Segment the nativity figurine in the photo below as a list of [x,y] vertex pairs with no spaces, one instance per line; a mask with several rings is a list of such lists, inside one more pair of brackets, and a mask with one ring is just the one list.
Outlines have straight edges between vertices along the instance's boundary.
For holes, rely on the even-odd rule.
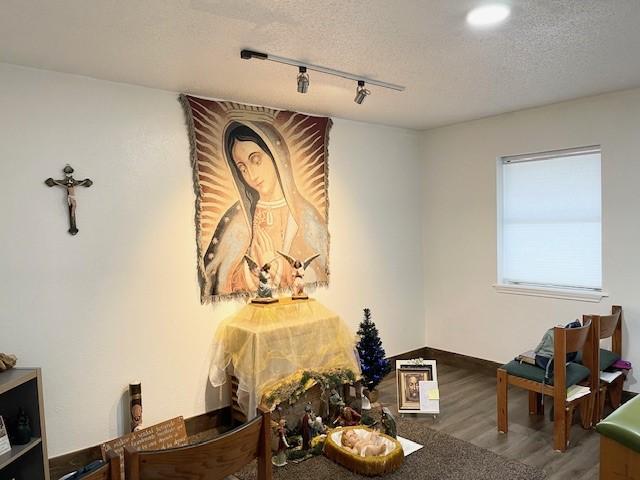
[[358,435],[355,430],[348,429],[344,431],[341,436],[341,443],[342,447],[351,452],[362,457],[373,456],[380,456],[385,454],[386,447],[382,439],[377,431],[366,432],[364,435]]
[[315,415],[310,404],[306,404],[304,408],[305,413],[301,419],[300,424],[300,428],[302,436],[302,449],[307,451],[310,447],[311,441],[314,435],[314,429]]
[[385,434],[393,438],[397,438],[397,428],[395,419],[388,407],[382,407],[381,419],[381,423],[384,429],[384,434]]
[[335,421],[338,417],[341,409],[345,404],[342,398],[336,389],[332,389],[328,400],[329,406],[328,411],[329,409],[329,418],[332,423],[335,423]]
[[354,426],[359,424],[361,419],[361,415],[355,410],[349,406],[341,406],[340,414],[335,422],[340,426]]
[[252,299],[252,303],[273,303],[279,301],[273,297],[273,287],[271,273],[270,273],[272,261],[264,264],[260,269],[257,262],[247,255],[245,255],[244,258],[252,274],[258,278],[259,282],[256,298]]
[[283,418],[279,420],[277,425],[276,430],[278,442],[277,448],[276,455],[272,457],[272,463],[274,466],[281,467],[287,464],[287,457],[286,452],[289,447],[286,436],[286,420]]
[[314,422],[312,427],[313,433],[313,437],[326,434],[327,428],[324,424],[321,416],[317,416]]
[[289,263],[293,270],[292,297],[292,299],[308,299],[308,295],[305,294],[304,289],[305,284],[304,279],[305,272],[311,262],[320,256],[320,254],[315,254],[303,261],[294,258],[280,251],[276,252],[284,257]]

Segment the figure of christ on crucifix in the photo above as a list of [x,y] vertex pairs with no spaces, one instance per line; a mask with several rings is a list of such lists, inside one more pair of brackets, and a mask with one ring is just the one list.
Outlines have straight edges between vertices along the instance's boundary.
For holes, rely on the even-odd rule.
[[66,165],[63,171],[65,174],[65,178],[61,180],[55,180],[51,178],[46,179],[45,182],[49,187],[58,186],[65,187],[67,192],[67,198],[69,217],[70,227],[68,231],[71,235],[76,235],[79,231],[76,226],[76,218],[75,214],[76,208],[75,191],[75,187],[78,186],[90,187],[93,183],[91,179],[75,180],[72,175],[74,170],[70,165]]

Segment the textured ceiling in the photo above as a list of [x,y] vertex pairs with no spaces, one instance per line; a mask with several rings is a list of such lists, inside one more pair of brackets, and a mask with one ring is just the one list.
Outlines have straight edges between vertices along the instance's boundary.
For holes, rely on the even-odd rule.
[[[365,1],[331,0],[321,1],[279,0],[4,0],[0,1],[0,61],[152,87],[371,122],[421,129],[603,92],[640,86],[640,0],[511,0],[512,14],[507,22],[491,30],[473,30],[464,23],[467,11],[485,0],[385,0]],[[408,89],[402,93],[371,87],[372,95],[360,106],[353,102],[355,83],[311,72],[311,88],[307,96],[295,92],[295,68],[268,62],[240,60],[239,50],[251,48],[405,85]]]

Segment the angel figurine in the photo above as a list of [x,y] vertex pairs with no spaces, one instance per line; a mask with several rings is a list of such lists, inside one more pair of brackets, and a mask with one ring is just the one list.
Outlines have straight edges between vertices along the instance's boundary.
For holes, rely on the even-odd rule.
[[312,261],[320,256],[320,254],[316,254],[303,261],[298,260],[280,251],[276,251],[288,261],[294,271],[294,278],[292,288],[292,299],[308,299],[308,295],[304,294],[304,274],[309,265]]
[[270,270],[272,261],[264,264],[261,268],[259,268],[257,262],[247,255],[245,255],[244,258],[248,265],[251,272],[258,277],[259,283],[256,298],[252,299],[252,303],[273,303],[279,300],[273,297],[273,291],[272,280]]

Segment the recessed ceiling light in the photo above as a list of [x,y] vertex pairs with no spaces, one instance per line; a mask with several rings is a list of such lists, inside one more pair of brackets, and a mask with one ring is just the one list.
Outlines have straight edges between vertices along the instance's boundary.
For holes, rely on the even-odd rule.
[[510,7],[504,4],[491,4],[478,7],[470,11],[467,16],[466,19],[469,24],[475,27],[488,27],[499,23],[505,20],[510,15]]

